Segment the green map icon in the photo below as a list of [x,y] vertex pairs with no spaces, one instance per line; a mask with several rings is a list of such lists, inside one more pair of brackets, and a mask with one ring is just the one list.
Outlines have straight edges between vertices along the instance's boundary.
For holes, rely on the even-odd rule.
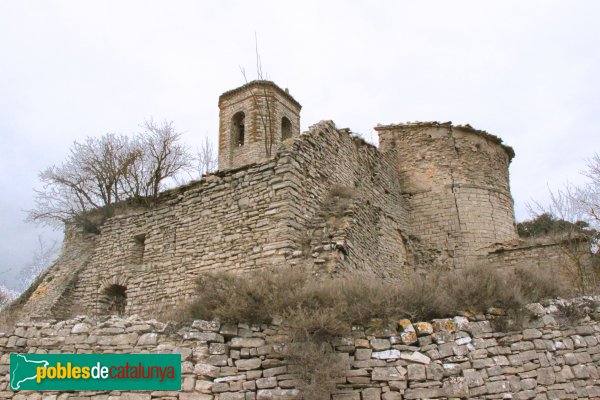
[[37,368],[41,366],[46,367],[50,364],[47,360],[31,359],[34,357],[39,359],[39,355],[33,357],[26,354],[11,354],[10,359],[11,368],[10,375],[10,386],[12,390],[20,390],[23,383],[30,380],[35,380]]

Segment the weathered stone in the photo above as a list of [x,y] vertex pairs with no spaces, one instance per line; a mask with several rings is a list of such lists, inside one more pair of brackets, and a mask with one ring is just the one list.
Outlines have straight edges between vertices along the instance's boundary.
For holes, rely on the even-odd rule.
[[497,382],[492,382],[486,383],[485,387],[487,391],[487,393],[493,394],[500,393],[506,393],[510,392],[510,385],[508,381],[495,381]]
[[202,376],[215,378],[219,376],[219,374],[220,368],[207,364],[199,363],[194,366],[194,374],[199,375],[197,376]]
[[268,377],[270,378],[265,378],[257,379],[256,381],[256,385],[259,389],[272,388],[276,387],[277,385],[277,381],[278,381],[276,377]]
[[480,372],[473,369],[466,369],[462,371],[465,379],[465,381],[468,387],[475,387],[480,386],[484,384],[484,380]]
[[439,381],[443,379],[445,372],[444,374],[444,369],[442,365],[435,363],[436,364],[431,364],[426,367],[426,372],[427,378],[428,380]]
[[71,330],[71,334],[87,333],[90,331],[90,327],[89,324],[85,323],[76,323]]
[[451,377],[443,382],[443,386],[442,388],[445,394],[449,398],[464,398],[468,397],[469,393],[468,386],[464,377]]
[[398,392],[394,391],[390,391],[382,394],[382,400],[402,400],[402,395]]
[[257,369],[261,367],[261,359],[259,358],[253,358],[249,359],[246,359],[236,360],[235,363],[236,366],[239,370],[244,371],[248,370]]
[[373,352],[372,354],[372,358],[379,359],[388,360],[392,360],[401,358],[402,356],[401,352],[398,350],[392,349],[394,350],[388,350],[377,352]]
[[226,392],[218,394],[218,398],[220,400],[245,400],[245,394],[242,392]]
[[432,320],[432,325],[434,332],[446,332],[451,333],[455,332],[457,327],[455,321],[451,319],[447,318],[445,319],[436,319]]
[[397,334],[397,332],[394,326],[392,326],[386,322],[381,319],[372,319],[366,327],[365,333],[370,336],[381,337],[389,337]]
[[430,335],[433,333],[433,328],[431,324],[427,322],[418,322],[413,324],[414,327],[417,334],[417,336],[421,336]]
[[402,343],[406,345],[411,345],[417,342],[418,338],[416,332],[412,331],[401,332],[400,336]]
[[408,374],[408,379],[411,381],[422,381],[426,379],[426,373],[425,366],[420,364],[411,364],[407,366]]
[[263,389],[257,391],[256,400],[295,400],[301,398],[301,392],[296,389]]
[[373,350],[378,351],[389,349],[391,346],[390,341],[387,339],[374,339],[370,341],[370,345]]
[[229,344],[231,348],[246,348],[259,347],[265,345],[265,340],[261,338],[250,338],[234,337]]
[[423,399],[441,397],[446,396],[442,388],[420,388],[412,389],[406,389],[404,395],[404,399],[408,400],[419,399]]
[[523,339],[526,340],[531,340],[536,339],[542,337],[542,333],[537,329],[525,329],[523,332]]
[[195,320],[192,324],[192,328],[201,329],[199,330],[205,331],[209,331],[218,332],[220,328],[220,322],[216,321]]
[[541,368],[537,370],[538,375],[537,380],[538,384],[547,386],[552,385],[555,381],[555,376],[554,372],[552,368]]
[[189,331],[185,332],[183,336],[184,340],[191,340],[191,339],[209,342],[216,342],[223,343],[224,339],[222,335],[214,332],[205,332]]
[[138,340],[137,342],[137,346],[153,346],[157,344],[158,342],[158,336],[156,333],[152,332],[150,333],[146,333],[141,335]]
[[333,394],[332,396],[333,400],[360,400],[360,392],[351,392],[349,393],[341,393]]
[[[281,367],[276,367],[264,369],[262,373],[263,376],[268,378],[269,377],[285,374],[287,371],[287,366],[279,366]],[[264,368],[264,364],[263,362],[263,366]]]
[[402,353],[400,354],[400,358],[407,361],[423,364],[429,364],[431,361],[431,359],[425,355],[419,352],[407,353]]
[[371,358],[372,350],[370,349],[364,349],[360,348],[362,349],[356,349],[355,354],[355,359],[358,360],[367,360]]
[[214,342],[209,344],[209,353],[215,355],[223,355],[227,353],[228,351],[228,346],[223,343],[220,343]]
[[372,373],[372,380],[377,381],[396,381],[405,380],[406,370],[400,370],[395,367],[374,367]]

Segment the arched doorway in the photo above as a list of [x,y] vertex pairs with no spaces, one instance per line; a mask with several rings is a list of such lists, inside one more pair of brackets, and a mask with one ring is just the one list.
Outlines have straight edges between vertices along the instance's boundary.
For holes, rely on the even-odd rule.
[[117,284],[112,284],[103,289],[101,295],[99,302],[100,310],[100,314],[107,315],[124,315],[127,303],[127,287]]

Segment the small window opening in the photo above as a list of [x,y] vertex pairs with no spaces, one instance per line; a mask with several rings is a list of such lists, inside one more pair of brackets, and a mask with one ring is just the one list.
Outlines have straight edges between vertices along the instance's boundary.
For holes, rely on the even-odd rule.
[[287,117],[283,117],[281,123],[282,141],[292,137],[292,127],[291,122]]
[[144,234],[139,234],[141,235],[136,235],[134,238],[133,257],[133,263],[139,264],[143,263],[145,248],[146,235]]
[[245,116],[244,112],[240,111],[233,116],[232,123],[232,128],[234,138],[234,142],[237,147],[243,146],[245,141]]
[[103,314],[112,315],[124,315],[127,302],[126,287],[121,285],[113,284],[105,289],[103,293],[103,297],[101,301],[104,310]]

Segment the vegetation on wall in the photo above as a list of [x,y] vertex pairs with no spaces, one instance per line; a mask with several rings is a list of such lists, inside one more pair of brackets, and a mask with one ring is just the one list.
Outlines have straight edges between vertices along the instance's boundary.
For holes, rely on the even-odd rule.
[[509,311],[518,309],[525,304],[547,298],[574,295],[576,289],[565,279],[557,279],[561,273],[544,269],[531,269],[501,270],[480,266],[461,270],[445,271],[427,276],[415,273],[401,280],[384,280],[370,274],[360,274],[332,279],[315,277],[303,271],[289,268],[257,271],[242,276],[224,272],[204,274],[198,279],[198,291],[196,299],[187,311],[190,319],[218,319],[223,322],[269,323],[275,317],[282,317],[296,330],[304,332],[305,336],[328,338],[349,334],[353,325],[368,325],[373,318],[392,320],[407,318],[414,320],[427,320],[455,315],[465,312],[482,313],[492,307],[500,307]]
[[527,205],[533,219],[516,224],[520,236],[529,240],[546,239],[557,244],[563,255],[562,271],[575,285],[579,293],[586,293],[596,290],[600,282],[600,254],[599,250],[600,238],[600,155],[597,154],[588,161],[587,168],[582,173],[586,179],[584,183],[578,186],[567,183],[563,188],[549,192],[549,200],[547,204],[537,202]]
[[[98,233],[100,225],[120,208],[132,203],[140,205],[151,205],[158,197],[159,193],[172,184],[180,184],[186,174],[190,174],[194,165],[194,157],[186,146],[181,143],[181,133],[175,130],[172,122],[165,121],[160,124],[148,119],[142,126],[143,130],[132,138],[126,136],[109,133],[99,137],[88,137],[82,142],[74,142],[65,161],[58,165],[51,166],[39,174],[43,189],[35,190],[35,207],[28,212],[28,220],[60,227],[65,223],[71,222],[83,227],[90,232]],[[207,140],[198,151],[196,159],[198,168],[201,174],[210,172],[216,164],[211,144]]]
[[553,214],[547,213],[542,213],[529,220],[517,223],[517,230],[520,237],[525,238],[541,237],[570,232],[570,231],[584,233],[590,226],[588,222],[579,220],[579,221],[572,222],[556,218]]

